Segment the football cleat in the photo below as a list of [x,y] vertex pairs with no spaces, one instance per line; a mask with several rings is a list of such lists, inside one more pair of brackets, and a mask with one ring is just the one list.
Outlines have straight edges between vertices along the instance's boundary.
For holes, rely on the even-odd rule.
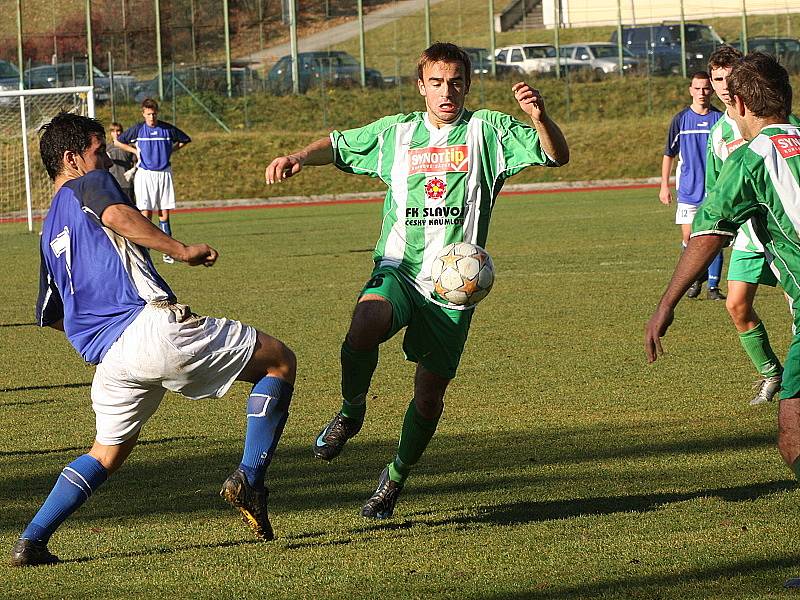
[[758,389],[754,398],[750,400],[749,405],[754,406],[767,403],[773,399],[780,389],[782,381],[782,375],[775,375],[777,376],[765,377],[754,384],[754,389]]
[[385,519],[392,516],[396,502],[403,487],[402,485],[391,480],[389,476],[389,470],[387,465],[380,474],[378,485],[375,491],[362,508],[361,513],[363,517],[379,519]]
[[725,300],[727,296],[723,294],[718,287],[713,287],[708,289],[707,294],[707,298],[710,300]]
[[319,434],[314,443],[313,450],[314,457],[328,461],[330,461],[340,454],[347,440],[356,435],[361,429],[363,422],[343,416],[341,413],[337,413],[334,417]]
[[172,264],[175,262],[174,258],[169,255],[163,253],[162,258],[163,262],[167,264]]
[[241,469],[237,468],[224,482],[219,495],[233,506],[238,509],[244,521],[255,534],[259,538],[265,541],[269,541],[275,538],[273,530],[268,517],[267,506],[268,491],[266,487],[260,492],[250,485],[245,474]]
[[689,298],[697,298],[700,293],[702,285],[702,281],[696,281],[691,284],[685,295]]
[[12,549],[11,556],[11,566],[26,566],[49,565],[61,562],[58,557],[49,552],[46,543],[19,538]]

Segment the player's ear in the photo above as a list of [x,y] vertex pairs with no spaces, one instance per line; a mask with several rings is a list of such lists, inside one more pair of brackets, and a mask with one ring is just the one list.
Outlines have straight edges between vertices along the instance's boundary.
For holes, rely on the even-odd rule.
[[425,96],[425,88],[424,84],[422,80],[418,79],[417,81],[418,87],[419,92],[421,96]]

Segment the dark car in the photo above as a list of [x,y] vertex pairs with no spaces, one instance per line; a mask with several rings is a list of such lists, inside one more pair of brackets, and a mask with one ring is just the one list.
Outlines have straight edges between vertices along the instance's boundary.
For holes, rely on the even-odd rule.
[[[673,75],[681,73],[681,25],[672,23],[653,25],[631,26],[622,26],[622,43],[635,57],[646,58],[649,71],[654,74]],[[684,23],[687,73],[706,70],[708,58],[715,48],[723,44],[723,41],[710,26],[697,23]],[[617,31],[613,30],[610,41],[617,45]]]
[[[168,100],[172,98],[172,91],[174,87],[176,96],[183,96],[188,88],[192,93],[209,92],[213,94],[226,95],[228,91],[228,75],[225,67],[195,67],[175,70],[175,81],[173,86],[172,70],[164,71],[164,96],[161,100]],[[242,96],[261,90],[263,86],[261,79],[256,71],[248,67],[231,67],[231,96]],[[146,98],[158,98],[158,76],[138,84],[135,89],[133,99],[137,104]]]
[[[473,78],[485,76],[491,74],[491,61],[488,49],[476,47],[463,47],[462,49],[467,53],[470,58],[472,68]],[[495,65],[495,73],[497,78],[516,76],[523,77],[525,73],[522,69],[516,66],[497,63]]]
[[[37,89],[55,87],[67,87],[88,85],[87,64],[85,60],[53,65],[40,65],[26,69],[24,73],[24,84],[27,89]],[[94,98],[101,102],[110,100],[111,78],[101,71],[98,67],[94,66],[92,70],[93,76]],[[123,94],[127,99],[131,94],[135,79],[128,75],[114,75],[114,90],[117,95]]]
[[[789,73],[800,73],[800,40],[793,38],[756,37],[747,39],[748,51],[759,51],[775,56],[782,65],[786,68]],[[731,43],[731,45],[741,51],[741,40]]]
[[[360,64],[354,57],[342,51],[318,51],[298,53],[298,85],[300,93],[305,93],[308,89],[323,85],[341,87],[352,87],[359,86],[361,81]],[[292,58],[288,55],[281,58],[270,70],[267,76],[267,87],[272,93],[279,94],[290,93],[292,89]],[[366,86],[379,88],[383,86],[384,79],[380,72],[374,69],[365,68]]]

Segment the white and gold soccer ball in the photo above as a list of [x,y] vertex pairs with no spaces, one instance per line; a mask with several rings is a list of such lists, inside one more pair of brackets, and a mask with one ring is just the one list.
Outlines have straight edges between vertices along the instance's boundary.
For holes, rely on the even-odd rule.
[[494,282],[494,266],[490,256],[482,247],[466,242],[447,244],[434,260],[431,269],[431,276],[437,294],[451,303],[456,305],[471,306],[483,299],[490,291]]

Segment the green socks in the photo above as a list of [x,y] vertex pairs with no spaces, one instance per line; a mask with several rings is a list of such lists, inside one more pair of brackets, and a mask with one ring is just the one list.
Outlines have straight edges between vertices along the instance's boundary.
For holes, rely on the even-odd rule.
[[428,419],[419,414],[412,399],[404,418],[397,454],[393,462],[389,464],[389,479],[403,485],[411,470],[411,467],[418,462],[435,432],[440,418]]
[[746,332],[739,334],[740,341],[746,353],[760,374],[765,377],[769,377],[779,375],[782,371],[781,363],[775,354],[770,345],[767,332],[762,321],[754,328]]
[[378,346],[371,350],[361,351],[352,349],[346,341],[342,344],[340,358],[341,356],[342,378],[341,385],[343,401],[341,412],[343,416],[362,422],[366,411],[366,397],[372,377],[378,362]]

